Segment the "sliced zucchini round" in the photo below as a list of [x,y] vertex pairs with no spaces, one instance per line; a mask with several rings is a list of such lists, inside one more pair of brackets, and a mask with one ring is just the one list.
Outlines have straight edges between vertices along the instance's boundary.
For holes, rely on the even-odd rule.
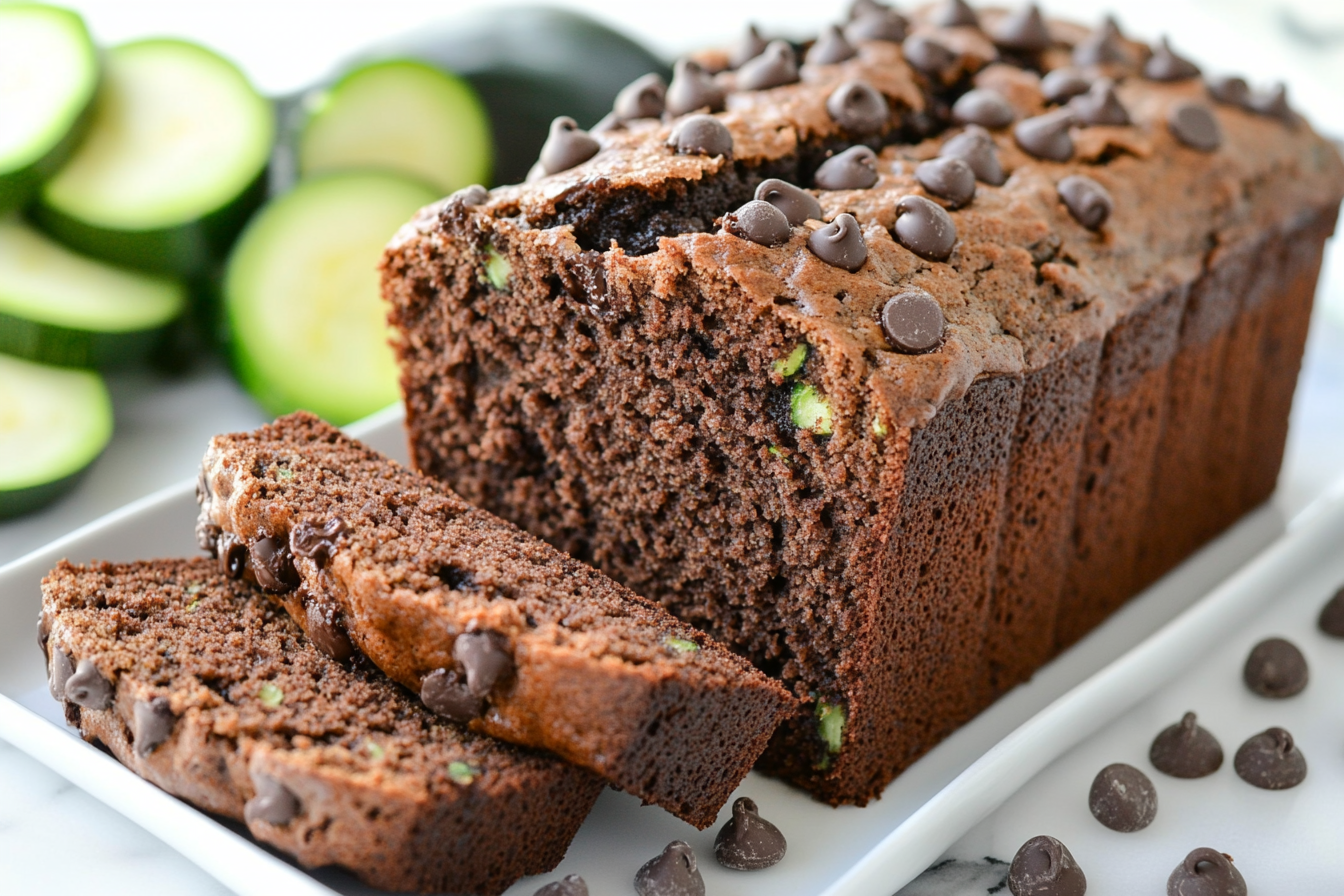
[[102,379],[94,372],[52,367],[0,354],[0,518],[8,518],[36,509],[68,491],[105,448],[113,432],[112,403]]
[[36,215],[41,225],[63,242],[96,257],[147,270],[193,276],[205,273],[222,256],[264,194],[264,171],[276,129],[272,109],[234,65],[203,47],[180,40],[154,39],[125,44],[108,52],[104,82],[88,135],[65,166],[44,185]]
[[0,4],[0,213],[24,205],[43,180],[50,176],[68,157],[86,128],[99,77],[99,57],[82,19],[72,11],[38,4]]
[[385,173],[363,172],[331,175],[301,181],[292,191],[268,203],[246,228],[228,261],[223,292],[233,361],[240,380],[269,413],[280,415],[302,407],[340,425],[394,403],[399,397],[398,379],[377,269],[385,243],[421,207],[437,199],[437,193],[417,181]]
[[186,288],[177,280],[116,268],[76,254],[12,218],[0,220],[0,351],[39,362],[68,366],[126,366],[149,360],[168,326],[181,315],[187,300]]
[[299,176],[359,169],[382,169],[418,178],[445,195],[470,184],[489,182],[492,151],[489,119],[473,88],[464,81],[420,61],[392,60],[360,66],[344,75],[337,83],[304,101],[310,112],[298,139]]

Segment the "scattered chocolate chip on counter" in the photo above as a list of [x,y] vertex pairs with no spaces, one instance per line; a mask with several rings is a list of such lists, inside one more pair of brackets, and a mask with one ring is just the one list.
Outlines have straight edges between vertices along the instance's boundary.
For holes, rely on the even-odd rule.
[[1021,846],[1011,862],[1008,877],[1008,887],[1013,896],[1083,896],[1086,892],[1086,877],[1065,845],[1054,837],[1038,836],[1032,838]]
[[1151,780],[1139,769],[1124,763],[1114,763],[1102,769],[1095,778],[1090,789],[1088,802],[1091,813],[1105,828],[1124,833],[1131,833],[1147,827],[1155,818],[1158,806],[1157,792]]
[[896,204],[895,237],[900,244],[921,257],[929,260],[944,261],[951,255],[956,243],[957,235],[955,224],[946,210],[925,197],[910,195],[901,198]]
[[1150,761],[1157,770],[1172,777],[1189,779],[1205,777],[1217,771],[1223,763],[1224,754],[1220,744],[1210,732],[1197,724],[1197,718],[1195,712],[1186,712],[1179,722],[1165,729],[1154,739],[1149,752]]
[[821,220],[822,209],[816,197],[802,188],[779,179],[772,178],[761,182],[757,187],[754,198],[770,203],[784,213],[791,226],[799,225],[809,219]]
[[1171,48],[1167,38],[1164,34],[1152,54],[1145,62],[1143,68],[1143,76],[1150,80],[1168,82],[1192,79],[1200,75],[1200,68],[1192,62],[1178,55]]
[[596,155],[600,148],[598,141],[586,132],[580,129],[574,119],[566,116],[560,116],[552,121],[548,137],[541,150],[539,160],[543,172],[548,175],[571,169]]
[[782,245],[789,240],[791,233],[790,223],[784,212],[768,202],[757,199],[745,204],[737,210],[724,216],[723,221],[723,229],[728,233],[761,245],[772,247]]
[[1337,638],[1344,638],[1344,587],[1340,587],[1323,607],[1318,618],[1318,627],[1324,634]]
[[1192,850],[1169,876],[1166,891],[1169,896],[1247,896],[1247,886],[1243,877],[1233,864],[1231,856],[1206,847]]
[[1012,132],[1018,146],[1030,155],[1040,159],[1058,162],[1068,161],[1074,155],[1074,146],[1069,130],[1076,120],[1075,112],[1066,107],[1019,121]]
[[634,887],[638,896],[705,896],[705,885],[691,847],[683,841],[677,840],[668,844],[660,855],[646,862],[637,872],[634,879]]
[[841,213],[830,223],[814,231],[808,239],[808,249],[821,260],[827,264],[857,273],[867,259],[867,247],[856,219],[848,213]]
[[589,889],[584,878],[575,874],[570,874],[559,880],[546,884],[536,891],[535,896],[589,896]]
[[1273,727],[1248,739],[1238,750],[1234,758],[1234,767],[1239,777],[1256,787],[1269,790],[1289,789],[1301,783],[1307,774],[1306,760],[1295,744],[1290,733],[1281,728]]
[[1305,657],[1295,645],[1282,638],[1275,637],[1263,640],[1253,648],[1246,661],[1243,671],[1243,677],[1246,684],[1252,691],[1264,697],[1277,698],[1291,697],[1301,692],[1307,685],[1309,676],[1308,667]]
[[668,143],[673,146],[678,154],[693,154],[732,157],[733,139],[727,127],[713,115],[699,114],[686,118],[677,124],[670,135]]
[[946,321],[942,309],[929,293],[919,289],[910,288],[891,297],[884,303],[880,316],[880,325],[888,344],[896,351],[907,354],[923,354],[938,348],[943,343]]
[[818,189],[833,190],[869,189],[878,181],[877,164],[877,157],[873,150],[865,145],[860,144],[849,148],[829,158],[818,167],[814,175],[814,184]]
[[1167,118],[1168,129],[1179,142],[1194,149],[1205,152],[1212,152],[1221,146],[1222,134],[1217,120],[1207,106],[1194,102],[1186,102],[1175,105],[1168,111]]
[[961,133],[953,136],[943,143],[939,152],[940,157],[950,157],[961,158],[971,167],[979,181],[997,186],[1005,182],[1006,176],[1002,168],[992,136],[982,126],[970,125]]
[[970,202],[974,198],[976,187],[976,178],[971,168],[964,160],[953,157],[939,157],[920,163],[916,168],[914,174],[916,181],[930,194],[944,200],[953,208],[958,208]]
[[746,871],[759,870],[778,864],[784,857],[787,848],[786,839],[775,825],[761,817],[757,806],[751,799],[744,797],[736,799],[732,808],[732,817],[717,834],[714,846],[715,856],[720,865],[735,870]]
[[1093,179],[1084,175],[1071,175],[1062,179],[1057,186],[1058,195],[1072,217],[1085,228],[1095,231],[1100,229],[1109,218],[1113,210],[1113,201],[1108,191],[1099,183]]

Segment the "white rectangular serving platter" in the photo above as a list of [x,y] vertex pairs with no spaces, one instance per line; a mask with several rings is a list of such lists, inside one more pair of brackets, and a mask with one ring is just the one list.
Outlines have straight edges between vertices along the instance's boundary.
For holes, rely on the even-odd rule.
[[[1255,512],[1117,613],[1109,621],[926,755],[887,788],[881,799],[864,808],[830,808],[777,781],[752,773],[735,795],[750,795],[790,840],[787,858],[775,868],[748,874],[726,871],[711,859],[716,826],[702,832],[629,796],[607,790],[580,831],[563,863],[552,874],[516,883],[510,896],[530,896],[542,883],[568,873],[582,874],[595,894],[630,892],[634,871],[672,839],[684,839],[695,848],[710,894],[889,896],[917,875],[1043,768],[1186,668],[1274,596],[1274,585],[1301,565],[1302,557],[1344,543],[1344,502],[1340,500],[1285,537],[1282,517],[1270,504]],[[375,893],[336,868],[307,872],[253,842],[240,827],[204,814],[144,781],[67,730],[46,686],[44,665],[35,641],[40,579],[56,561],[127,560],[196,554],[194,483],[186,482],[142,499],[0,569],[0,736],[151,832],[240,895]],[[400,411],[391,409],[350,428],[352,433],[394,457],[406,458]],[[1274,546],[1236,572],[1271,542]]]

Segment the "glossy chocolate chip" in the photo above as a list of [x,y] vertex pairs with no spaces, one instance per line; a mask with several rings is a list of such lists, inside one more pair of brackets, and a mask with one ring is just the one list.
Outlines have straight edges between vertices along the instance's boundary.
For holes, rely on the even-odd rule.
[[455,670],[438,669],[426,676],[421,685],[420,698],[427,708],[436,713],[457,722],[467,722],[479,717],[484,710],[484,701],[470,692],[464,679]]
[[922,258],[939,261],[946,260],[951,254],[955,245],[957,235],[955,225],[947,211],[935,203],[921,196],[905,196],[897,202],[894,230],[897,241]]
[[583,877],[571,873],[560,880],[549,883],[543,886],[535,892],[534,896],[589,896],[589,889]]
[[253,771],[250,775],[255,792],[254,796],[245,803],[244,810],[245,821],[249,824],[260,822],[277,826],[286,825],[299,815],[300,804],[296,795],[282,783],[268,774]]
[[1107,16],[1100,27],[1073,48],[1072,55],[1073,64],[1079,66],[1095,66],[1128,62],[1129,58],[1122,43],[1123,37],[1113,16]]
[[737,210],[724,216],[723,227],[725,231],[735,236],[766,246],[778,246],[788,241],[792,232],[787,216],[772,204],[761,200],[752,200]]
[[1289,733],[1281,728],[1273,727],[1251,737],[1241,745],[1234,757],[1234,768],[1239,777],[1256,787],[1269,790],[1289,789],[1301,783],[1307,774],[1306,760]]
[[1089,794],[1089,808],[1094,817],[1104,826],[1117,832],[1128,833],[1144,829],[1154,821],[1158,805],[1156,789],[1149,778],[1140,770],[1124,763],[1115,763],[1102,769],[1094,779]]
[[1344,587],[1340,587],[1323,607],[1318,617],[1318,627],[1324,633],[1335,638],[1344,638]]
[[63,703],[66,699],[65,689],[68,682],[75,670],[72,658],[59,647],[50,650],[48,669],[49,689],[53,698]]
[[1092,79],[1076,68],[1064,67],[1053,70],[1045,75],[1041,81],[1042,96],[1049,102],[1058,104],[1066,102],[1075,96],[1086,93],[1091,87]]
[[221,572],[231,579],[242,579],[247,571],[248,552],[246,547],[233,533],[223,532],[219,537],[217,543],[218,560]]
[[342,540],[348,535],[348,530],[343,520],[338,516],[333,516],[319,526],[307,521],[301,522],[290,532],[290,550],[295,557],[310,560],[320,569],[325,568],[336,554]]
[[662,76],[656,73],[651,73],[638,78],[618,93],[613,105],[613,113],[616,120],[622,122],[645,118],[655,118],[661,116],[665,109],[667,88]]
[[1016,113],[1001,93],[991,89],[981,88],[971,90],[959,98],[953,105],[951,111],[953,121],[962,124],[974,124],[990,129],[1004,128],[1014,121]]
[[930,194],[947,201],[952,208],[957,208],[971,201],[974,196],[976,188],[976,180],[974,172],[964,160],[953,157],[939,157],[919,164],[916,168],[914,174],[916,181]]
[[1143,68],[1143,77],[1156,81],[1171,82],[1191,79],[1200,76],[1200,69],[1194,63],[1178,55],[1172,50],[1166,36],[1162,36],[1152,54],[1145,62]]
[[1013,896],[1084,896],[1086,889],[1085,875],[1065,845],[1054,837],[1038,836],[1030,839],[1019,848],[1009,867],[1008,886]]
[[1109,218],[1113,210],[1113,201],[1109,193],[1101,184],[1089,177],[1082,175],[1071,175],[1061,180],[1057,185],[1058,195],[1073,218],[1085,228],[1095,231],[1100,229]]
[[691,847],[683,841],[677,840],[668,844],[660,855],[646,862],[637,872],[634,879],[634,887],[638,896],[705,896],[705,885]]
[[856,80],[842,83],[829,96],[826,105],[827,110],[832,119],[844,129],[855,135],[865,135],[879,132],[888,122],[890,112],[888,102],[882,93],[866,82]]
[[1069,131],[1075,119],[1074,113],[1067,107],[1019,121],[1014,130],[1014,138],[1019,147],[1032,156],[1046,160],[1060,162],[1068,161],[1073,155],[1074,147]]
[[971,124],[962,133],[955,135],[944,142],[939,152],[940,157],[960,158],[969,165],[979,181],[997,186],[1005,182],[1006,176],[1002,168],[993,139],[985,129]]
[[938,27],[951,27],[962,26],[979,27],[979,19],[974,9],[963,0],[943,0],[930,11],[928,18],[929,23]]
[[466,208],[479,206],[489,201],[490,195],[488,190],[479,184],[472,184],[456,191],[447,198],[447,204]]
[[822,211],[819,201],[812,194],[801,188],[779,179],[772,178],[764,181],[757,187],[754,198],[771,204],[784,213],[790,225],[799,225],[809,219],[821,220]]
[[168,700],[163,697],[155,697],[150,700],[137,700],[133,707],[133,727],[134,753],[142,758],[148,755],[165,742],[170,736],[176,720]]
[[40,611],[37,619],[36,628],[37,643],[45,658],[49,659],[48,645],[50,636],[50,626],[48,617],[45,611]]
[[345,662],[354,655],[355,649],[343,623],[340,610],[329,602],[316,598],[310,598],[304,605],[305,632],[310,640],[318,649],[329,657],[339,662]]
[[928,292],[911,288],[903,291],[885,301],[880,314],[880,324],[887,342],[894,350],[906,354],[923,354],[940,347],[944,339],[946,320],[941,308]]
[[259,586],[267,593],[276,594],[286,593],[297,587],[300,581],[291,550],[286,539],[272,536],[258,540],[250,549],[250,561]]
[[785,41],[777,40],[771,42],[760,55],[741,66],[737,74],[736,87],[740,90],[763,90],[794,83],[799,80],[798,66],[793,48]]
[[875,0],[852,0],[846,12],[846,21],[853,21],[866,15],[889,10],[889,6]]
[[1221,145],[1222,139],[1221,130],[1216,119],[1208,107],[1200,103],[1186,102],[1174,106],[1168,111],[1167,118],[1168,129],[1177,140],[1190,147],[1205,152],[1214,151]]
[[862,15],[850,22],[844,29],[844,35],[849,42],[855,45],[869,41],[878,41],[901,42],[906,38],[908,24],[905,18],[890,9],[882,9]]
[[1020,8],[1000,20],[990,34],[991,39],[1000,48],[1014,53],[1031,54],[1040,52],[1050,47],[1052,42],[1042,15],[1038,7],[1033,3]]
[[876,154],[868,146],[856,145],[830,158],[820,165],[814,175],[814,184],[818,189],[831,190],[869,189],[878,181]]
[[847,270],[852,273],[858,271],[867,259],[867,248],[856,219],[848,213],[841,213],[835,220],[813,232],[808,239],[808,249],[821,260],[827,264]]
[[465,670],[467,690],[474,697],[485,697],[497,683],[509,678],[513,674],[514,662],[507,637],[498,632],[488,631],[479,631],[460,634],[454,642],[454,658]]
[[1100,125],[1125,126],[1131,123],[1130,116],[1116,94],[1115,82],[1108,78],[1101,78],[1094,82],[1087,93],[1075,97],[1069,101],[1068,107],[1074,114],[1078,123],[1085,125]]
[[1173,777],[1188,779],[1200,778],[1212,774],[1221,767],[1224,755],[1220,744],[1210,732],[1197,724],[1195,712],[1186,712],[1180,722],[1165,729],[1154,739],[1149,752],[1150,761],[1157,770]]
[[699,110],[714,112],[723,110],[725,97],[723,92],[716,84],[713,78],[695,61],[682,59],[674,64],[674,73],[665,95],[665,114],[676,117]]
[[911,67],[929,76],[939,77],[954,64],[957,58],[955,53],[944,45],[926,36],[917,34],[906,38],[902,45],[903,56]]
[[1234,76],[1217,76],[1206,79],[1205,85],[1211,98],[1220,103],[1245,108],[1249,101],[1250,90],[1246,81],[1242,78]]
[[1230,856],[1210,848],[1205,847],[1192,850],[1168,877],[1166,893],[1170,896],[1248,896],[1248,889],[1245,880],[1235,867]]
[[668,143],[680,154],[693,154],[732,157],[733,139],[727,127],[712,115],[701,114],[688,117],[678,123],[671,133]]
[[1275,87],[1265,91],[1250,92],[1245,104],[1249,110],[1263,116],[1275,118],[1291,123],[1295,118],[1287,99],[1287,90],[1285,84],[1279,83]]
[[851,58],[856,55],[857,51],[845,38],[840,28],[833,25],[827,27],[809,49],[804,60],[807,64],[814,65],[835,64]]
[[218,557],[218,542],[222,532],[220,527],[207,519],[198,517],[195,527],[195,533],[198,546],[212,557]]
[[776,826],[760,816],[757,805],[750,798],[742,797],[733,802],[732,817],[717,834],[714,846],[714,853],[719,864],[731,869],[743,871],[757,870],[773,866],[783,859],[787,846],[784,836]]
[[548,175],[571,169],[596,155],[600,148],[599,142],[577,126],[575,120],[566,116],[560,116],[552,121],[548,137],[542,148],[539,160],[543,171]]
[[761,35],[756,25],[753,23],[748,25],[741,37],[733,47],[729,55],[729,67],[735,69],[740,67],[764,52],[769,43]]
[[84,708],[94,710],[106,710],[111,708],[114,694],[113,684],[103,676],[94,662],[89,659],[84,659],[79,662],[73,675],[67,680],[64,690],[66,699]]
[[1297,647],[1285,639],[1276,637],[1263,640],[1253,648],[1244,665],[1243,678],[1250,689],[1261,696],[1273,698],[1287,698],[1299,693],[1307,686],[1309,674],[1306,659]]

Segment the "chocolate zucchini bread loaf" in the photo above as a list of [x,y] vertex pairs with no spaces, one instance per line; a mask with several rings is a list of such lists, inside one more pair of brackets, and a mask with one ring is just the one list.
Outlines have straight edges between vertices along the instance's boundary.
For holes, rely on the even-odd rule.
[[1251,91],[1240,79],[1209,80],[1171,49],[1127,40],[1112,21],[1095,30],[1042,19],[1035,8],[977,13],[953,1],[904,17],[874,4],[800,53],[782,41],[678,62],[674,82],[637,81],[593,134],[560,119],[528,184],[463,191],[420,213],[387,247],[383,286],[396,330],[414,464],[464,495],[648,596],[781,680],[810,707],[782,726],[759,765],[833,802],[865,802],[918,756],[1272,491],[1320,258],[1344,189],[1344,163],[1288,106],[1281,91]]
[[548,756],[485,738],[435,716],[366,662],[343,666],[314,648],[286,613],[244,582],[229,579],[208,559],[79,567],[63,562],[44,579],[40,633],[54,695],[86,739],[103,745],[140,776],[206,810],[244,821],[253,835],[311,867],[340,864],[371,885],[394,891],[500,893],[519,877],[548,871],[558,863],[603,786],[598,777]]
[[317,645],[341,660],[360,651],[392,678],[418,692],[429,708],[498,738],[551,751],[702,828],[709,825],[796,702],[776,683],[698,631],[592,569],[356,442],[319,419],[301,411],[253,432],[215,437],[203,461],[199,533],[226,573],[252,579],[282,602]]

